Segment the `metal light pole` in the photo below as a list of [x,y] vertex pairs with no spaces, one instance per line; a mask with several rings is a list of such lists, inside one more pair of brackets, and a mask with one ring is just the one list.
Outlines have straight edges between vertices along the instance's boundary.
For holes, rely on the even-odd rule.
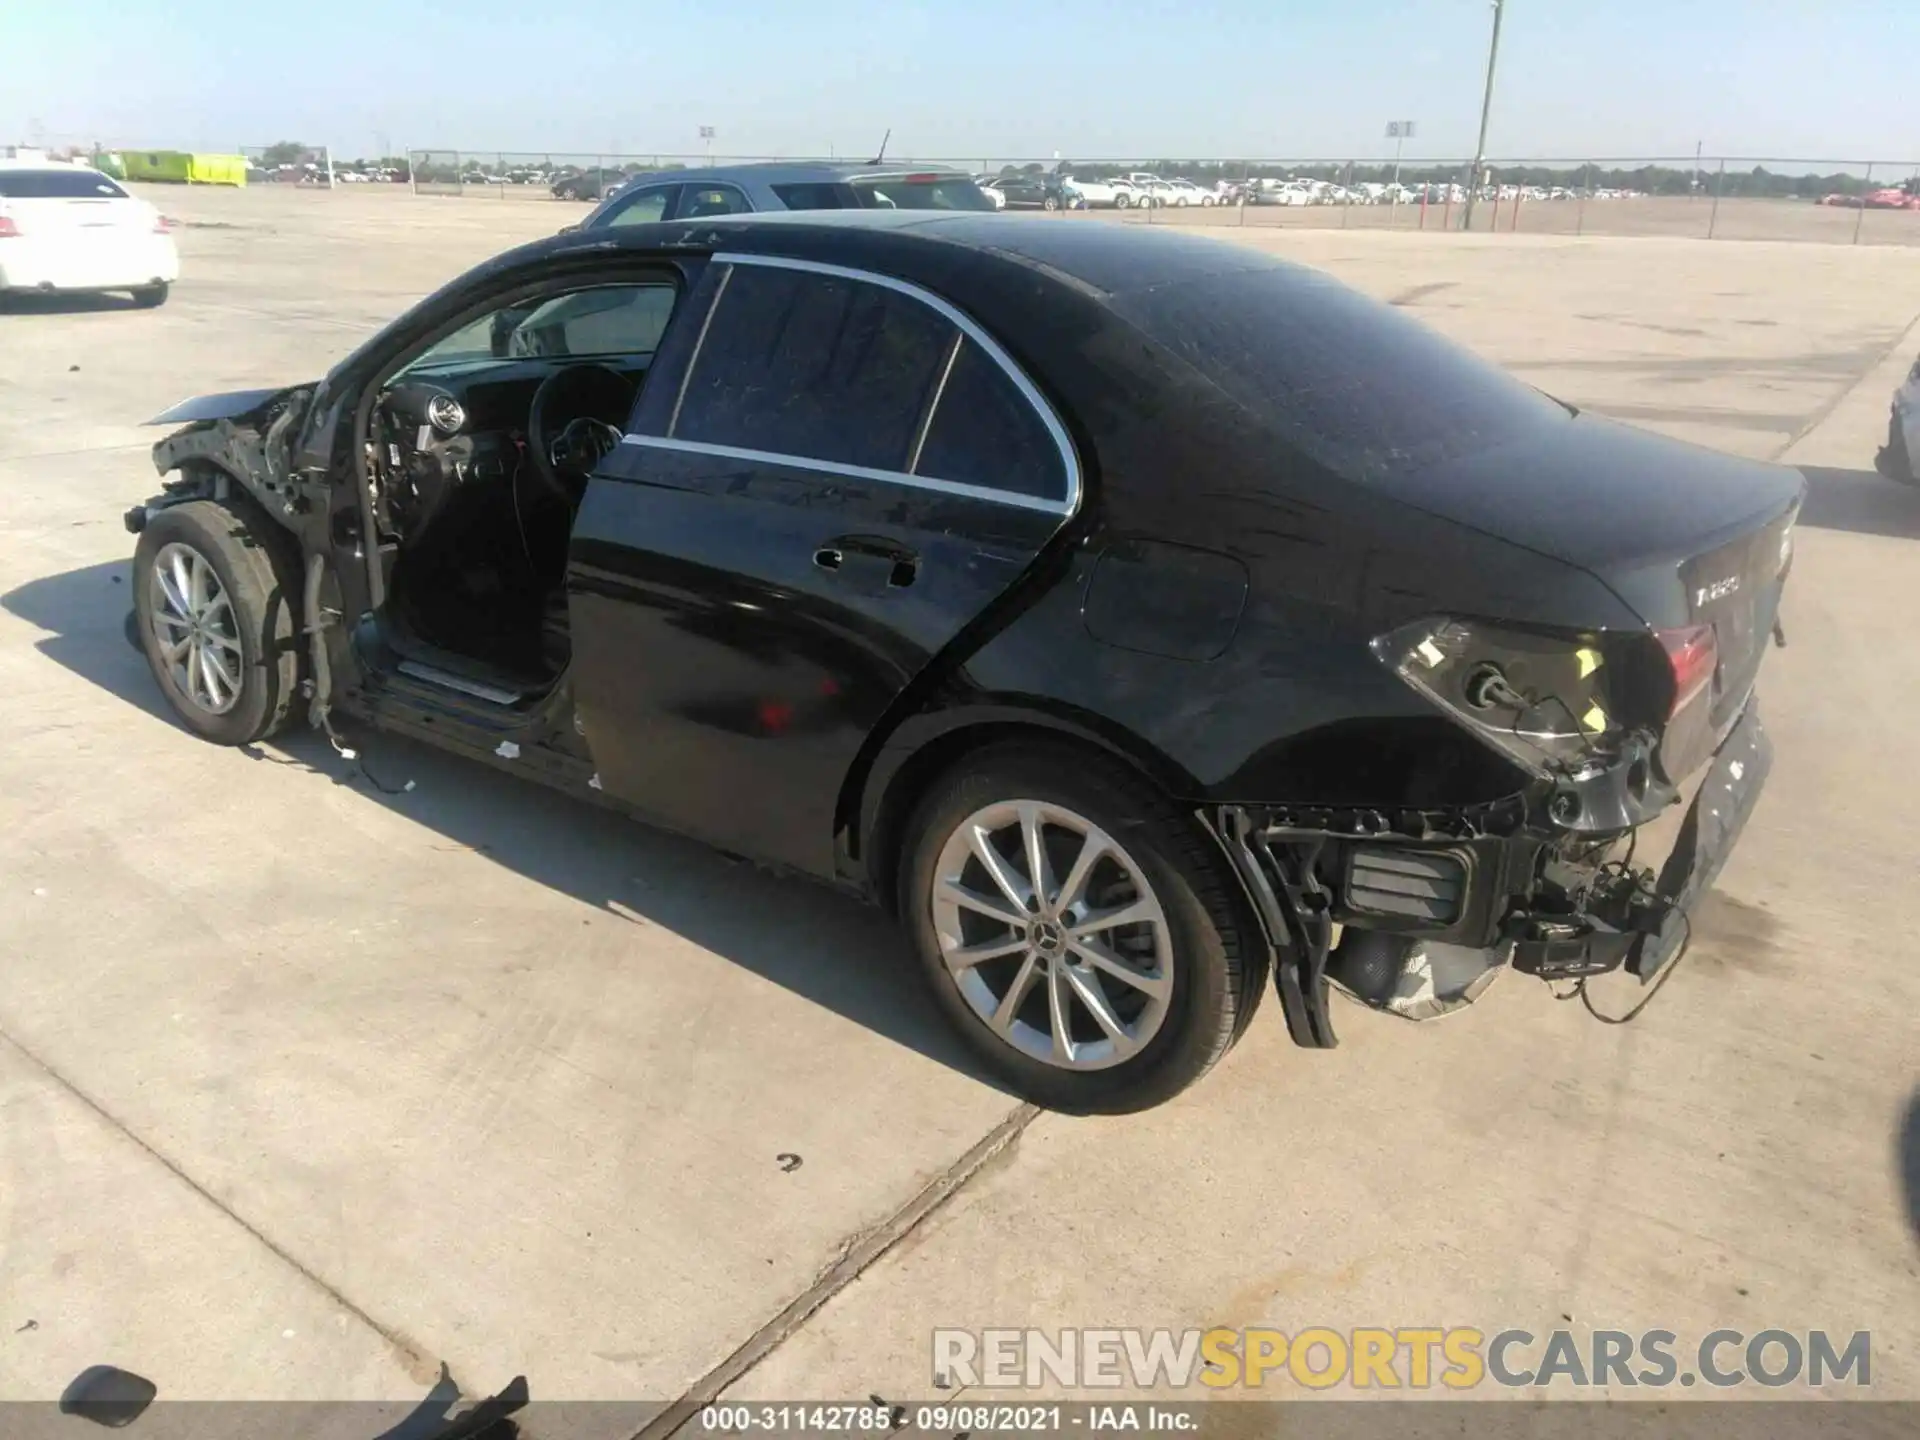
[[1404,139],[1414,136],[1416,127],[1415,122],[1410,120],[1388,122],[1386,131],[1387,137],[1396,140],[1392,181],[1395,186],[1399,184]]
[[1486,147],[1486,141],[1493,95],[1504,0],[1492,0],[1493,19],[1482,111],[1476,149],[1465,202],[1463,229],[1471,230],[1474,206],[1481,180]]

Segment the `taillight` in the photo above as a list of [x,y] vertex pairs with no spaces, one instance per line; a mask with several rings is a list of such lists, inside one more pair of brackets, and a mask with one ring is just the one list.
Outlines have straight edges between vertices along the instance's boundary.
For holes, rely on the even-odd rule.
[[1708,624],[1655,631],[1656,636],[1667,656],[1674,683],[1673,699],[1669,711],[1669,719],[1675,717],[1704,692],[1714,676],[1718,664],[1717,647],[1713,628]]
[[10,216],[0,215],[0,238],[15,237],[21,233],[16,223]]
[[1551,775],[1615,755],[1629,727],[1622,710],[1631,710],[1630,696],[1620,693],[1630,678],[1614,674],[1598,637],[1525,631],[1461,619],[1440,618],[1416,622],[1373,641],[1373,650],[1398,676],[1479,737],[1535,773]]
[[173,227],[173,222],[167,217],[163,215],[156,215],[152,233],[161,234],[170,233]]

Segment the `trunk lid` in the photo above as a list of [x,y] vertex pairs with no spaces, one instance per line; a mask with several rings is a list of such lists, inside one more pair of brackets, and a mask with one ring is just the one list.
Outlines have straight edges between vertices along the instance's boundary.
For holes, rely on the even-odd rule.
[[1775,627],[1805,485],[1797,471],[1685,444],[1608,420],[1583,416],[1424,473],[1399,474],[1371,482],[1412,505],[1579,567],[1600,580],[1673,649],[1703,629],[1712,635],[1706,702],[1674,715],[1661,740],[1660,764],[1671,778],[1697,770],[1737,721],[1753,686]]
[[[1561,423],[1532,428],[1507,442],[1430,469],[1371,475],[1366,483],[1408,504],[1591,571],[1615,586],[1638,590],[1642,576],[1653,577],[1771,522],[1797,504],[1805,486],[1797,471],[1700,447],[1584,413]],[[1666,596],[1641,595],[1667,619],[1642,611],[1650,623],[1683,623]]]

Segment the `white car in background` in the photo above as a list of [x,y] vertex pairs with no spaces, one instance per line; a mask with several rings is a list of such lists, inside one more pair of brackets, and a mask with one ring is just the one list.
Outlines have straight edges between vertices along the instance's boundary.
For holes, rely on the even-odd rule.
[[1059,178],[1063,191],[1070,197],[1076,208],[1128,208],[1136,202],[1137,191],[1127,181],[1103,181],[1081,178],[1064,172]]
[[1163,182],[1158,197],[1158,203],[1179,207],[1194,206],[1210,206],[1219,202],[1215,191],[1204,188],[1187,178],[1177,177]]
[[1130,172],[1117,183],[1132,190],[1134,203],[1143,207],[1161,206],[1173,203],[1170,181],[1150,172]]
[[972,177],[975,184],[996,210],[1003,210],[1006,205],[1006,197],[998,187],[1000,176],[982,173]]
[[0,294],[130,291],[136,303],[146,308],[163,304],[179,272],[179,259],[168,221],[149,203],[131,196],[119,183],[97,170],[65,162],[0,160]]

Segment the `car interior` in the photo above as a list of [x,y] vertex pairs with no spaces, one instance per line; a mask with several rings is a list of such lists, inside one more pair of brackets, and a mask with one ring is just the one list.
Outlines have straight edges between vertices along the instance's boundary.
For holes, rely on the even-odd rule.
[[393,551],[381,632],[404,671],[504,703],[547,691],[569,661],[565,580],[571,526],[593,468],[620,439],[679,292],[665,279],[643,283],[582,287],[505,306],[447,334],[389,378],[376,397],[367,438],[380,532]]

